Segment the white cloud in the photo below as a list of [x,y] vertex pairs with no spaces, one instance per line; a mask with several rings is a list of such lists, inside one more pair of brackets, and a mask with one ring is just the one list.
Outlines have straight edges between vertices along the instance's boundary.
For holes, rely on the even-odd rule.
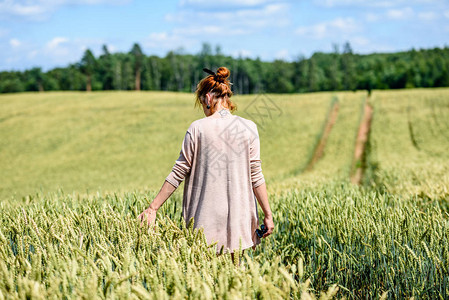
[[263,25],[264,26],[269,24],[273,26],[277,24],[272,22],[282,22],[282,17],[285,17],[285,13],[289,7],[285,4],[281,3],[276,4],[269,4],[261,8],[242,9],[234,12],[218,13],[216,15],[220,20],[233,22],[240,19],[250,27],[252,23],[257,26]]
[[12,46],[10,47],[16,48],[20,46],[22,44],[18,39],[14,38],[12,39],[10,39],[9,44]]
[[272,2],[280,2],[275,0],[217,0],[213,1],[207,0],[181,0],[180,3],[181,6],[192,6],[200,8],[212,8],[235,7],[245,7],[258,6],[266,4]]
[[210,26],[212,19],[214,26],[221,26],[221,33],[228,32],[232,32],[239,34],[243,31],[247,32],[265,27],[274,27],[285,26],[289,23],[288,12],[289,5],[285,3],[269,3],[260,7],[246,7],[232,10],[218,10],[190,9],[186,9],[174,14],[167,14],[164,18],[168,21],[178,24],[179,28],[192,27],[205,27]]
[[38,51],[36,50],[32,50],[32,51],[28,53],[28,56],[27,54],[28,59],[32,59],[36,57],[38,53]]
[[286,49],[282,49],[278,51],[275,56],[276,59],[288,60],[290,58],[289,51]]
[[205,26],[198,26],[182,27],[176,28],[172,31],[174,35],[198,36],[202,36],[206,35],[207,36],[220,35],[224,36],[235,35],[239,35],[249,33],[244,29],[240,29],[242,28],[230,30],[219,26],[211,25]]
[[315,0],[314,2],[318,5],[319,5],[327,7],[350,6],[358,6],[379,7],[391,7],[395,6],[395,2],[402,2],[401,0],[391,1],[366,0],[365,0]]
[[[63,66],[80,61],[84,51],[87,47],[93,51],[96,57],[102,53],[102,45],[108,43],[102,39],[69,38],[61,36],[58,36],[46,41],[33,41],[33,39],[21,38],[19,41],[21,47],[4,47],[0,60],[0,69],[17,69],[28,68],[32,66],[40,66],[45,70],[59,66]],[[9,40],[11,44],[17,43],[13,39],[7,40],[6,46]],[[112,46],[110,49],[114,49]]]
[[71,39],[64,37],[55,37],[47,42],[43,50],[46,55],[50,56],[56,61],[62,60],[70,58],[73,60],[79,59],[82,55],[85,50],[90,49],[98,55],[101,51],[101,47],[105,42],[101,40],[77,39]]
[[371,41],[368,39],[364,37],[360,36],[355,36],[357,37],[350,38],[350,43],[357,48],[363,47],[367,46],[371,44]]
[[310,26],[302,26],[297,28],[296,32],[298,35],[314,37],[319,39],[324,37],[327,33],[327,24],[325,23],[320,23]]
[[155,48],[160,50],[164,50],[166,51],[175,49],[183,46],[186,47],[190,46],[195,42],[191,38],[187,38],[187,37],[172,33],[164,32],[156,32],[150,34],[143,42],[143,46],[149,48]]
[[334,36],[344,34],[349,34],[360,31],[361,27],[360,25],[356,23],[354,19],[350,18],[338,18],[333,20],[315,24],[310,26],[302,26],[297,28],[295,32],[299,35],[317,39],[322,39],[326,37]]
[[55,37],[46,44],[46,47],[49,49],[55,49],[59,47],[63,44],[68,42],[69,40],[67,38],[63,37]]
[[327,8],[336,7],[355,6],[362,7],[385,8],[392,8],[397,7],[395,8],[401,7],[405,5],[420,4],[445,4],[445,0],[314,0],[315,4],[320,6],[329,7]]
[[357,30],[357,25],[353,19],[351,18],[338,18],[328,24],[340,30],[343,30],[349,32],[353,32]]
[[[180,47],[184,47],[190,49],[195,48],[199,48],[201,43],[205,41],[222,43],[223,37],[248,36],[288,25],[290,19],[288,14],[290,5],[283,0],[220,0],[216,1],[194,0],[185,0],[181,2],[180,9],[176,12],[165,15],[165,21],[173,24],[173,29],[167,31],[151,33],[142,44],[148,48],[152,48],[157,52],[172,50]],[[217,8],[218,9],[211,9],[211,5]]]
[[18,16],[32,16],[39,15],[45,12],[48,7],[37,2],[39,1],[30,1],[25,3],[21,3],[17,1],[10,0],[6,0],[0,3],[0,12],[3,16],[3,14],[8,14]]
[[[365,16],[365,20],[368,22],[373,22],[378,21],[385,17],[392,20],[405,20],[413,18],[415,14],[414,10],[410,7],[403,8],[399,8],[389,9],[384,12],[384,14],[367,13]],[[432,11],[423,11],[425,12],[420,12],[416,14],[418,19],[424,21],[433,21],[439,18],[438,14]],[[447,18],[449,18],[449,11],[447,11]]]
[[161,42],[163,42],[171,39],[174,37],[169,37],[169,35],[165,32],[161,32],[159,33],[151,33],[149,37],[149,39],[156,42],[156,43]]
[[118,52],[116,51],[118,50],[116,46],[112,44],[107,44],[107,48],[110,53]]
[[253,55],[254,54],[250,51],[245,49],[242,49],[234,51],[231,55],[235,57],[241,57],[245,58],[248,57],[252,57]]
[[123,4],[129,2],[129,0],[28,0],[24,1],[12,0],[3,0],[0,4],[0,18],[14,17],[25,18],[35,20],[42,20],[47,18],[56,10],[65,5],[85,5],[108,4]]
[[55,37],[46,43],[43,47],[37,48],[37,52],[30,51],[28,55],[33,56],[38,55],[54,65],[67,65],[68,62],[74,62],[80,60],[85,50],[89,48],[93,52],[95,56],[102,54],[102,46],[107,43],[105,40],[99,39],[71,38],[63,37]]
[[377,14],[371,13],[367,13],[365,16],[366,21],[370,22],[374,22],[379,20],[380,16]]
[[64,37],[56,37],[46,43],[46,44],[43,50],[42,48],[42,53],[51,58],[53,61],[58,63],[67,60],[67,58],[73,56],[74,53],[77,52],[75,47],[73,46],[75,45],[69,45],[69,39],[68,39]]
[[418,13],[418,17],[420,20],[427,21],[432,21],[437,19],[438,17],[439,16],[435,13],[430,11],[428,12],[422,12]]
[[413,17],[414,13],[413,9],[410,7],[404,7],[406,8],[396,9],[391,9],[386,12],[387,17],[394,20],[404,20]]
[[444,18],[448,18],[449,20],[449,10],[446,11],[442,14],[446,17]]

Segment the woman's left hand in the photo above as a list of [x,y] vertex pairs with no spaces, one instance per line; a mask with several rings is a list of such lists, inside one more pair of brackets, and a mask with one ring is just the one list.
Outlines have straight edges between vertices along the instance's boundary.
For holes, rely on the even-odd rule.
[[143,222],[146,221],[148,226],[154,225],[155,223],[156,218],[157,210],[153,209],[150,207],[149,207],[141,213],[138,217],[138,219],[142,222],[141,225],[143,225]]
[[269,216],[265,216],[264,221],[265,226],[267,230],[267,231],[263,236],[263,238],[265,238],[270,235],[271,235],[274,229],[274,224],[273,219],[271,215],[271,213]]

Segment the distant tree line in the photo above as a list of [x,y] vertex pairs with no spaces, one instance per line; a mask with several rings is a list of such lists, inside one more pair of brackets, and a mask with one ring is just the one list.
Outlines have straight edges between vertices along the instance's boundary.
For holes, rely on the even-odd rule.
[[101,56],[95,57],[89,48],[78,63],[62,68],[56,68],[44,73],[39,67],[21,72],[17,71],[0,71],[0,93],[7,93],[29,91],[81,90],[156,90],[194,92],[197,83],[205,75],[201,68],[206,67],[214,69],[220,66],[227,66],[231,71],[231,80],[234,84],[234,93],[245,94],[262,92],[275,93],[282,93],[370,89],[392,89],[422,87],[449,87],[449,47],[420,50],[412,50],[404,52],[361,55],[353,53],[350,44],[346,42],[341,52],[336,45],[332,53],[315,52],[310,58],[300,57],[291,62],[280,60],[265,62],[260,60],[240,57],[236,58],[224,55],[218,45],[214,48],[206,42],[198,54],[186,54],[181,50],[168,52],[165,57],[146,56],[139,45],[135,43],[129,53],[111,53],[104,45]]

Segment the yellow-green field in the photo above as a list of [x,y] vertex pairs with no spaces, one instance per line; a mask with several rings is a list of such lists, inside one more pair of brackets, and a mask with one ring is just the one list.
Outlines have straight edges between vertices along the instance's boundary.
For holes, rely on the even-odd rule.
[[[178,156],[183,137],[191,122],[205,116],[195,107],[193,94],[155,92],[31,93],[0,96],[0,208],[2,212],[0,227],[0,298],[183,298],[199,299],[246,298],[300,298],[326,291],[339,298],[401,298],[414,296],[420,298],[445,298],[449,297],[449,89],[418,89],[393,91],[374,91],[370,98],[363,92],[236,96],[237,114],[259,124],[262,165],[268,188],[276,226],[275,232],[254,251],[247,251],[240,266],[233,264],[228,256],[216,257],[202,236],[185,227],[180,217],[182,187],[169,199],[158,214],[159,222],[156,233],[140,227],[136,218],[158,191]],[[365,159],[366,163],[362,187],[350,184],[357,133],[366,100],[375,108]],[[338,102],[339,111],[320,160],[309,171],[304,171],[320,138],[333,100]],[[264,110],[264,104],[271,105],[272,111]]]

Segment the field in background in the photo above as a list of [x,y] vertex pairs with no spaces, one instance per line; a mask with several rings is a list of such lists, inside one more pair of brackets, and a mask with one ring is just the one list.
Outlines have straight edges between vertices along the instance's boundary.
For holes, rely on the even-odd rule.
[[[156,193],[178,156],[185,131],[193,120],[203,117],[202,111],[193,108],[192,94],[151,92],[133,93],[119,92],[18,94],[0,96],[0,205],[2,212],[0,227],[0,277],[0,297],[40,297],[70,295],[69,297],[192,298],[300,298],[304,292],[317,293],[324,290],[335,296],[378,298],[382,295],[392,298],[410,297],[445,298],[449,296],[449,152],[449,88],[398,91],[374,91],[371,97],[362,92],[316,93],[312,94],[241,96],[233,98],[239,107],[237,114],[254,120],[259,126],[263,172],[267,180],[276,226],[276,232],[254,251],[247,251],[241,267],[234,266],[226,256],[216,257],[208,249],[202,236],[184,227],[180,217],[182,188],[161,208],[157,233],[147,232],[134,220]],[[365,102],[375,109],[363,162],[354,162],[354,150]],[[307,168],[321,139],[334,103],[339,104],[336,120],[328,130],[323,154],[311,167]],[[361,187],[350,184],[350,176],[361,163],[365,171]]]
[[[0,198],[15,196],[19,198],[40,191],[47,193],[61,189],[69,193],[73,191],[81,193],[101,191],[109,192],[160,188],[178,156],[183,138],[190,123],[204,116],[201,109],[194,108],[193,94],[152,92],[133,93],[119,92],[88,93],[32,93],[1,96],[0,129],[0,158],[1,174],[4,179],[0,184]],[[332,93],[318,93],[312,95],[271,95],[258,99],[254,96],[242,96],[233,98],[239,107],[236,114],[249,119],[249,114],[254,115],[259,128],[264,173],[268,180],[299,169],[306,164],[317,136],[325,119]],[[262,101],[274,101],[278,107],[271,117],[255,115],[257,106],[264,106]],[[360,101],[365,93],[338,93],[346,96],[345,103]],[[262,107],[259,113],[268,114]]]

